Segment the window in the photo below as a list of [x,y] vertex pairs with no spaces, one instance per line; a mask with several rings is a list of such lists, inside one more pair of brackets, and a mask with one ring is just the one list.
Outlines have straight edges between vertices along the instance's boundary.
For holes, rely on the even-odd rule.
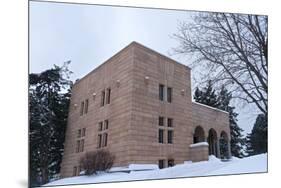
[[101,148],[102,144],[102,135],[100,133],[98,136],[98,148]]
[[80,116],[82,116],[84,111],[84,101],[81,102],[80,111]]
[[103,122],[99,122],[99,125],[98,130],[101,131],[103,130]]
[[164,99],[164,85],[160,84],[159,87],[159,100],[163,101]]
[[107,145],[107,133],[104,133],[103,136],[103,147],[106,147]]
[[79,129],[77,134],[77,138],[80,138],[81,136],[81,129]]
[[76,145],[76,152],[77,154],[80,150],[80,140],[77,140]]
[[105,91],[104,89],[101,93],[101,106],[104,106],[105,102]]
[[104,123],[104,128],[105,130],[108,129],[108,120],[105,120]]
[[169,144],[172,144],[173,142],[173,130],[168,130],[168,139],[167,139]]
[[75,165],[73,168],[73,176],[76,176],[77,174],[77,167]]
[[169,127],[173,127],[173,119],[172,118],[168,118],[167,123],[168,128]]
[[97,148],[107,147],[105,146],[107,146],[108,138],[108,128],[109,122],[108,120],[104,120],[104,121],[99,122],[98,133],[98,144]]
[[164,167],[164,160],[159,160],[158,165],[159,165],[159,169],[163,169]]
[[172,88],[168,87],[167,90],[167,100],[170,104],[172,101]]
[[80,152],[83,152],[84,150],[84,140],[83,138],[80,142],[81,146],[80,144]]
[[106,100],[106,104],[110,104],[110,100],[111,90],[109,87],[107,90]]
[[164,143],[164,130],[163,129],[159,129],[158,135],[159,133],[158,138],[158,142],[160,143]]
[[173,167],[174,165],[174,159],[168,159],[168,167]]
[[161,117],[160,115],[159,120],[159,126],[164,126],[164,117]]
[[85,106],[84,113],[87,114],[88,110],[89,100],[87,98],[85,101]]
[[82,137],[84,137],[86,133],[86,128],[83,128],[82,131]]

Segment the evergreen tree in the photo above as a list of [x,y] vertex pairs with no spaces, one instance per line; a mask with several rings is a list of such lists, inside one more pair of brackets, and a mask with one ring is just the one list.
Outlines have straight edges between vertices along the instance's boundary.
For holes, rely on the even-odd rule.
[[[238,114],[234,111],[236,107],[230,106],[230,102],[232,98],[232,96],[230,92],[224,87],[222,87],[220,91],[216,92],[217,91],[213,89],[211,81],[209,81],[206,87],[205,87],[201,90],[197,87],[194,96],[194,100],[197,102],[213,107],[229,112],[230,133],[230,137],[231,141],[230,142],[232,155],[238,157],[243,157],[243,145],[245,144],[245,140],[243,137],[242,132],[243,130],[238,126],[237,122],[237,118]],[[225,144],[222,140],[221,145],[221,149],[222,155],[226,153],[226,149]]]
[[237,123],[238,120],[237,119],[238,113],[234,112],[235,108],[236,107],[230,106],[230,102],[232,98],[232,96],[230,92],[223,86],[222,87],[219,93],[218,101],[219,105],[218,107],[219,109],[227,111],[229,114],[230,134],[231,139],[230,137],[231,152],[233,156],[238,157],[240,158],[244,156],[243,151],[243,147],[245,144],[245,138],[243,138],[242,131],[243,133],[243,129],[240,128]]
[[262,114],[259,114],[256,119],[256,121],[252,130],[250,134],[247,135],[247,144],[246,146],[248,155],[254,155],[264,153],[268,152],[267,151],[267,119],[266,115]]
[[69,62],[68,60],[62,67],[54,66],[54,68],[47,70],[39,74],[30,74],[29,77],[30,84],[29,93],[30,115],[29,120],[30,118],[29,142],[30,146],[30,181],[31,185],[38,185],[46,183],[57,174],[59,173],[60,167],[60,163],[62,158],[64,137],[67,119],[70,96],[70,88],[72,83],[69,79],[69,74],[72,72],[67,69]]

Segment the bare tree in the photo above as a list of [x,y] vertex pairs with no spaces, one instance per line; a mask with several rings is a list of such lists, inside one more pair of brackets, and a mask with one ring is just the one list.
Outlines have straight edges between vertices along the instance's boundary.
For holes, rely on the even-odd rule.
[[254,103],[262,113],[267,114],[268,100],[268,58],[267,51],[268,45],[267,20],[267,16],[249,15],[222,13],[201,13],[192,14],[191,21],[187,22],[183,22],[179,24],[178,33],[173,35],[179,42],[179,46],[174,49],[176,53],[192,55],[192,68],[200,67],[204,67],[203,76],[203,81],[212,79],[214,83],[226,85],[232,92],[233,96],[249,103]]

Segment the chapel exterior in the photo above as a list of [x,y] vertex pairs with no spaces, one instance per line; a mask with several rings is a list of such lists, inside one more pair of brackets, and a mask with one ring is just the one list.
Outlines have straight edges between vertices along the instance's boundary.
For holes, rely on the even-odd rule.
[[79,166],[79,159],[88,151],[106,149],[115,156],[114,166],[127,166],[131,164],[156,164],[163,168],[190,161],[199,161],[208,160],[208,156],[212,154],[221,158],[220,140],[226,140],[228,153],[227,158],[231,157],[230,150],[230,130],[228,112],[206,106],[192,101],[191,86],[191,69],[167,57],[136,42],[133,42],[74,84],[72,91],[66,134],[64,155],[61,165],[61,177],[77,176],[81,170]]

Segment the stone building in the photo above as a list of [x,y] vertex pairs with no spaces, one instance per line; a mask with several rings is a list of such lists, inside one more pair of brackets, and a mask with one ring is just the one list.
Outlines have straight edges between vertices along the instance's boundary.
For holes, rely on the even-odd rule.
[[189,160],[194,161],[208,160],[208,155],[213,154],[220,158],[220,140],[226,141],[228,149],[228,157],[230,157],[230,133],[228,113],[217,109],[193,102],[191,92],[191,69],[136,42],[133,42],[81,79],[76,82],[73,87],[66,133],[65,149],[61,167],[61,173],[62,177],[76,176],[79,172],[79,158],[88,151],[106,149],[115,155],[114,166],[126,166],[130,164],[158,164],[160,169],[182,163]]

